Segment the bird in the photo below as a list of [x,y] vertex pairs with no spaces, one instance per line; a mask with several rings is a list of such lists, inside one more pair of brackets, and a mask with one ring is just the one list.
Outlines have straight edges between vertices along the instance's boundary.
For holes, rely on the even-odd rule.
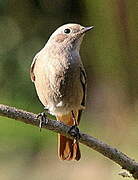
[[[79,24],[73,23],[62,25],[62,26],[56,29],[50,37],[45,45],[35,56],[31,65],[30,72],[31,79],[34,83],[36,90],[38,96],[45,109],[47,109],[50,114],[55,116],[57,120],[63,123],[72,127],[79,125],[82,112],[85,108],[86,104],[86,97],[87,79],[85,70],[79,52],[81,43],[86,32],[94,28],[93,26],[85,27]],[[74,140],[59,134],[58,135],[58,155],[61,160],[80,160],[81,154],[78,141],[74,139]]]

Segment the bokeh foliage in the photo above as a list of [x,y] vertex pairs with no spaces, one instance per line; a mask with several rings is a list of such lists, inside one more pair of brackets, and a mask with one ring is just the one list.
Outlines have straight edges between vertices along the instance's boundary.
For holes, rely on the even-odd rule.
[[[37,113],[42,111],[43,107],[38,100],[33,84],[30,79],[29,74],[30,65],[35,54],[43,47],[51,33],[59,26],[66,23],[73,22],[87,26],[94,25],[95,29],[87,34],[81,48],[81,56],[87,72],[88,78],[88,85],[87,108],[82,118],[81,129],[102,139],[114,146],[118,147],[132,156],[138,158],[137,150],[138,146],[137,142],[138,138],[137,134],[138,128],[137,118],[138,106],[138,30],[138,20],[138,0],[129,1],[121,0],[108,0],[104,1],[100,0],[95,1],[87,0],[22,0],[6,0],[4,1],[0,0],[0,95],[0,103],[11,105],[30,111]],[[89,179],[111,179],[120,178],[116,175],[119,170],[113,164],[87,148],[82,147],[83,154],[82,161],[76,165],[58,161],[56,154],[56,135],[48,131],[39,132],[37,128],[32,127],[3,118],[0,118],[0,168],[2,168],[2,173],[0,173],[0,179],[38,179],[48,178],[55,179],[76,179],[76,174],[80,173],[79,180],[86,178]],[[52,172],[54,166],[57,175]],[[45,168],[49,170],[45,173]],[[63,174],[63,168],[65,169]]]

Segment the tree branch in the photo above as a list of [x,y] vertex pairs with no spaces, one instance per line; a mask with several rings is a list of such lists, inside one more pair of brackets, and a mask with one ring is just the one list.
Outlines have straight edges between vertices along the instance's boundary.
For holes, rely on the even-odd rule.
[[[93,149],[102,154],[106,157],[110,159],[118,164],[124,169],[130,172],[135,179],[138,179],[138,163],[133,160],[126,155],[115,148],[113,148],[105,143],[93,137],[82,132],[80,132],[80,137],[79,142]],[[3,116],[20,121],[28,124],[33,125],[38,127],[39,125],[39,120],[37,117],[37,115],[32,113],[11,107],[0,104],[0,116]],[[61,134],[70,138],[72,138],[68,132],[69,132],[70,126],[68,126],[59,121],[47,119],[46,125],[45,123],[42,127],[43,128],[45,128]]]

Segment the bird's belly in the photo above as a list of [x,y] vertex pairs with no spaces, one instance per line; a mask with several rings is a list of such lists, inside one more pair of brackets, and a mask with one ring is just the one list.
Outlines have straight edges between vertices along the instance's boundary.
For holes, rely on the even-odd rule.
[[58,114],[58,115],[62,114],[66,114],[73,110],[74,109],[80,109],[81,105],[82,97],[83,95],[82,88],[78,74],[73,72],[71,73],[64,74],[64,77],[60,72],[60,75],[56,75],[54,80],[50,83],[50,96],[49,94],[50,99],[51,100],[47,101],[51,103],[48,103],[48,107],[49,111],[53,114]]
[[61,71],[58,73],[50,73],[52,72],[46,74],[42,73],[44,75],[37,76],[36,82],[35,84],[37,92],[38,95],[40,100],[43,104],[49,111],[51,114],[56,115],[66,114],[75,109],[76,110],[81,109],[81,103],[83,95],[82,88],[82,86],[80,82],[80,76],[77,71],[73,72],[63,71],[62,73]]
[[37,68],[35,68],[35,77],[36,75],[35,84],[36,89],[40,100],[44,106],[48,109],[49,109],[50,113],[54,115],[66,114],[74,109],[76,110],[81,109],[81,104],[83,96],[83,91],[82,86],[80,80],[80,73],[79,62],[77,63],[72,63],[70,62],[65,64],[60,62],[61,61],[47,61],[47,63],[46,64],[44,59],[42,62],[36,62]]

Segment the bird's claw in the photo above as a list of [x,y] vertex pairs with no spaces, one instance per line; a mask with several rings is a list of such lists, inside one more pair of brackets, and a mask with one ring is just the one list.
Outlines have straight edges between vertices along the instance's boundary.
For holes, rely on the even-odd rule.
[[81,139],[80,138],[80,134],[79,129],[76,125],[75,125],[71,126],[71,127],[68,132],[68,133],[72,136],[77,140]]
[[46,125],[48,121],[47,116],[43,111],[41,114],[40,112],[37,116],[37,117],[39,120],[40,121],[39,124],[40,132],[41,130],[43,125]]

